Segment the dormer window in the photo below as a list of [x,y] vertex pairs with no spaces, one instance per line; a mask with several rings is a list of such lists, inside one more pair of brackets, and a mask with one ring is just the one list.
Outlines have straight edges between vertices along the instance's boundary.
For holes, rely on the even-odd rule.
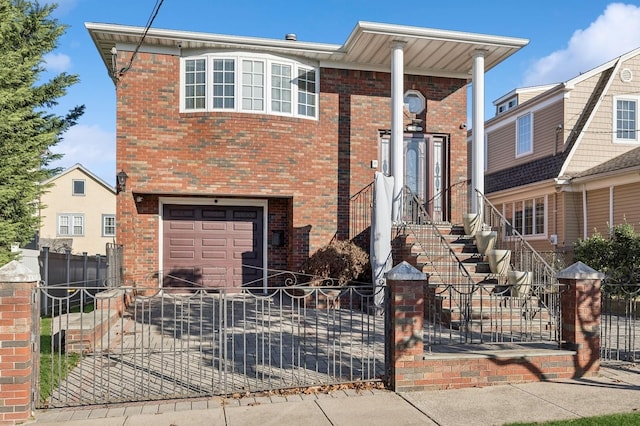
[[289,59],[280,58],[270,55],[255,55],[237,53],[228,55],[215,54],[199,57],[182,59],[181,112],[221,111],[252,112],[311,118],[317,118],[317,78],[318,74],[315,68]]
[[504,112],[517,106],[518,105],[517,98],[512,98],[502,103],[497,106],[497,114],[499,114]]

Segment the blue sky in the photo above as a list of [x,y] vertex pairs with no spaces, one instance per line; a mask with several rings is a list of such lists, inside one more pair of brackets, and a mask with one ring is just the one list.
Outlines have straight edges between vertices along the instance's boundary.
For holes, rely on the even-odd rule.
[[[152,27],[158,28],[282,39],[286,33],[296,33],[300,41],[343,44],[358,21],[366,21],[461,31],[530,39],[530,44],[485,75],[486,118],[493,116],[494,110],[491,102],[517,87],[554,83],[564,81],[640,46],[640,1],[615,2],[596,0],[540,0],[531,2],[460,0],[453,2],[426,0],[422,1],[338,0],[307,2],[248,0],[235,2],[212,0],[164,0]],[[53,16],[69,27],[56,50],[46,56],[47,68],[52,74],[63,71],[79,75],[81,82],[71,88],[66,96],[60,100],[57,112],[61,114],[73,106],[86,104],[86,112],[77,125],[64,135],[64,140],[52,151],[64,153],[64,158],[52,165],[66,168],[78,162],[112,185],[115,179],[115,88],[84,25],[90,22],[145,26],[157,0],[57,0],[58,7]]]

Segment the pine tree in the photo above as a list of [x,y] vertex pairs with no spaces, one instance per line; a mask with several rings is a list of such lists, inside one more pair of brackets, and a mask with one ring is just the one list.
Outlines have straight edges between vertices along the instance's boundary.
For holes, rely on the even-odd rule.
[[40,81],[47,67],[42,57],[56,48],[59,38],[67,28],[50,16],[56,5],[40,5],[36,2],[21,0],[0,0],[0,266],[11,260],[10,245],[15,242],[22,244],[31,240],[39,226],[38,209],[40,196],[45,189],[40,183],[60,171],[48,167],[52,161],[61,157],[48,150],[59,142],[63,133],[75,124],[84,111],[84,106],[75,107],[64,116],[55,115],[52,111],[59,98],[66,94],[66,89],[78,81],[78,76],[61,73],[47,81]]

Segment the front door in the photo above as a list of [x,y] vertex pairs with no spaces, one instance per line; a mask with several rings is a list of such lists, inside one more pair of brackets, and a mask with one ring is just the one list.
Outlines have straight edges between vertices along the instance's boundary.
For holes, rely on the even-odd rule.
[[[446,136],[417,133],[413,134],[405,134],[403,142],[404,168],[404,183],[424,204],[433,220],[438,221],[446,220],[446,209],[447,203],[443,191],[447,183],[447,161]],[[390,176],[390,137],[385,135],[380,138],[380,148],[379,171]]]

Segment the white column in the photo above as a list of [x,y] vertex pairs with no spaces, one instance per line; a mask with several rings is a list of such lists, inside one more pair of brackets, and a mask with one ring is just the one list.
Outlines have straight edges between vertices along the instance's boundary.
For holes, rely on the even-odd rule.
[[401,41],[393,41],[392,46],[391,69],[391,99],[392,103],[391,126],[390,152],[391,174],[394,178],[392,213],[392,221],[396,222],[401,220],[402,203],[402,189],[404,185],[403,134],[404,136],[403,119],[404,90],[403,86],[404,72],[404,59],[403,50],[406,43]]
[[480,193],[484,194],[484,141],[485,137],[484,126],[484,60],[485,50],[477,49],[474,54],[473,59],[472,92],[472,153],[471,157],[472,165],[471,188],[472,192],[471,203],[471,213],[481,213],[482,205],[475,191],[477,189]]

